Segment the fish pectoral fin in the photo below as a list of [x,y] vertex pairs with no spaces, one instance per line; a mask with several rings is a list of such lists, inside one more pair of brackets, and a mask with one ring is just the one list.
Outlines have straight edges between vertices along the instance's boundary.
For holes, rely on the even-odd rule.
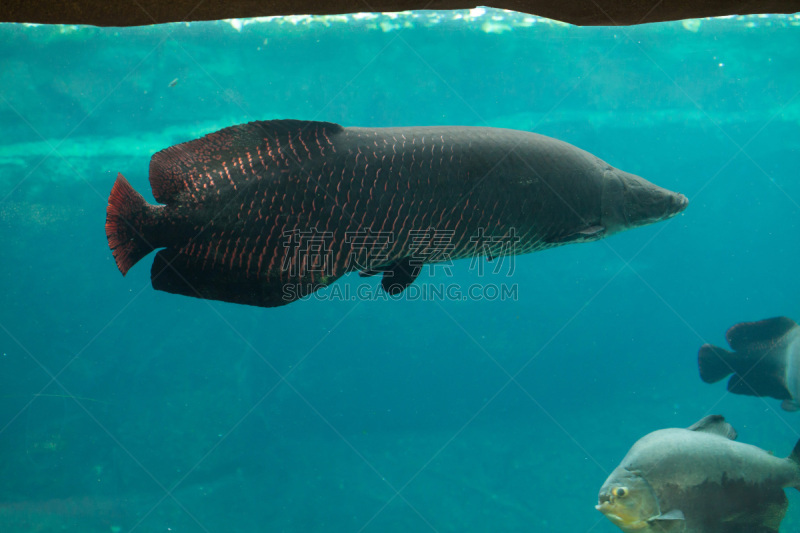
[[686,531],[686,526],[685,517],[682,511],[674,509],[666,513],[663,513],[648,520],[648,525],[654,526],[652,530],[667,533],[682,533]]
[[728,391],[735,394],[757,396],[767,396],[782,400],[787,400],[793,398],[787,387],[785,381],[785,374],[781,376],[779,369],[775,364],[770,367],[768,358],[761,359],[761,368],[752,367],[758,371],[749,372],[745,377],[736,373],[729,381],[727,387]]
[[666,521],[681,520],[685,520],[684,513],[680,510],[674,509],[664,513],[663,513],[653,518],[652,520],[662,520]]
[[605,231],[605,227],[601,225],[593,225],[578,231],[577,233],[583,235],[587,236],[596,235],[601,233]]
[[405,257],[396,261],[383,270],[383,277],[381,283],[383,290],[390,295],[396,295],[402,292],[415,281],[421,270],[422,264],[419,259],[413,259],[409,257]]
[[601,238],[605,233],[606,227],[599,225],[593,225],[591,226],[587,226],[580,228],[568,233],[549,240],[548,242],[555,243],[568,243],[578,241],[582,241],[593,240]]

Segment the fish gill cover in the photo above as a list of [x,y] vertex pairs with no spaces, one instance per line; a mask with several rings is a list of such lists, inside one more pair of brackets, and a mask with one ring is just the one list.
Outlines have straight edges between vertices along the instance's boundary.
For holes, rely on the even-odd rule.
[[[593,509],[599,487],[631,442],[660,427],[683,427],[711,412],[724,413],[746,441],[785,457],[797,437],[797,414],[780,412],[777,402],[726,394],[698,379],[696,355],[700,344],[725,345],[724,331],[732,324],[781,315],[797,319],[798,141],[800,69],[797,16],[729,18],[618,28],[578,28],[514,14],[489,11],[180,24],[149,28],[0,26],[0,240],[4,256],[0,266],[0,362],[2,366],[0,527],[5,531],[151,531],[171,528],[192,531],[618,531]],[[269,310],[175,296],[151,290],[148,268],[134,268],[121,280],[100,225],[118,171],[152,204],[147,169],[153,153],[235,124],[285,118],[327,121],[348,126],[385,127],[451,125],[505,127],[559,138],[691,199],[692,207],[679,217],[605,240],[489,263],[456,262],[424,269],[416,284],[436,291],[390,301],[346,295]],[[377,289],[381,280],[351,274],[330,287]],[[785,532],[800,528],[798,495],[790,491]],[[518,286],[516,297],[500,301],[482,290]]]

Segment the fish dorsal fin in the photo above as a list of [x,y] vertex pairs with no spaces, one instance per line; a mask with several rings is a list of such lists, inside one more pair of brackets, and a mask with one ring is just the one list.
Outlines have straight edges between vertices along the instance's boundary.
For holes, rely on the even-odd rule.
[[722,415],[708,415],[689,427],[688,430],[714,434],[733,440],[737,439],[737,434],[734,428],[728,423],[727,423]]
[[[263,168],[273,166],[280,168],[295,164],[310,157],[322,155],[335,151],[330,138],[344,130],[335,123],[294,120],[272,120],[268,121],[257,121],[228,127],[200,138],[164,149],[153,155],[150,164],[150,181],[154,197],[159,203],[170,204],[180,192],[204,189],[201,184],[196,184],[195,180],[213,182],[216,173],[224,170],[241,175],[242,170],[234,168],[240,159],[249,171],[250,166]],[[209,181],[207,174],[213,176]]]
[[736,324],[729,329],[726,334],[726,338],[730,346],[736,351],[757,348],[767,343],[771,343],[776,341],[798,325],[792,319],[785,317],[776,317],[754,322],[747,322]]

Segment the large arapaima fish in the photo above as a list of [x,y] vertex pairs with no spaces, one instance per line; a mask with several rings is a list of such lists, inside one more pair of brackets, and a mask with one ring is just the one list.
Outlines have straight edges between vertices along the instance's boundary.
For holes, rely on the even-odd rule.
[[120,174],[111,192],[107,209],[106,234],[119,270],[124,274],[138,261],[158,247],[151,273],[152,287],[172,293],[266,307],[284,305],[335,281],[347,272],[383,273],[382,288],[397,295],[415,280],[423,264],[469,257],[523,254],[569,243],[592,241],[626,229],[670,218],[685,209],[687,197],[659,187],[639,177],[614,168],[593,155],[564,142],[529,132],[482,127],[345,128],[332,123],[277,120],[237,125],[158,152],[150,160],[150,181],[155,199],[164,205],[149,205]]

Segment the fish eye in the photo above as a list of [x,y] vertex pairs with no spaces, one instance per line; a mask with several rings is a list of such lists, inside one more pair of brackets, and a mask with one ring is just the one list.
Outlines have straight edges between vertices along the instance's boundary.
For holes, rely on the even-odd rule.
[[626,496],[628,492],[626,488],[624,487],[617,487],[612,490],[612,493],[615,497],[622,498]]

